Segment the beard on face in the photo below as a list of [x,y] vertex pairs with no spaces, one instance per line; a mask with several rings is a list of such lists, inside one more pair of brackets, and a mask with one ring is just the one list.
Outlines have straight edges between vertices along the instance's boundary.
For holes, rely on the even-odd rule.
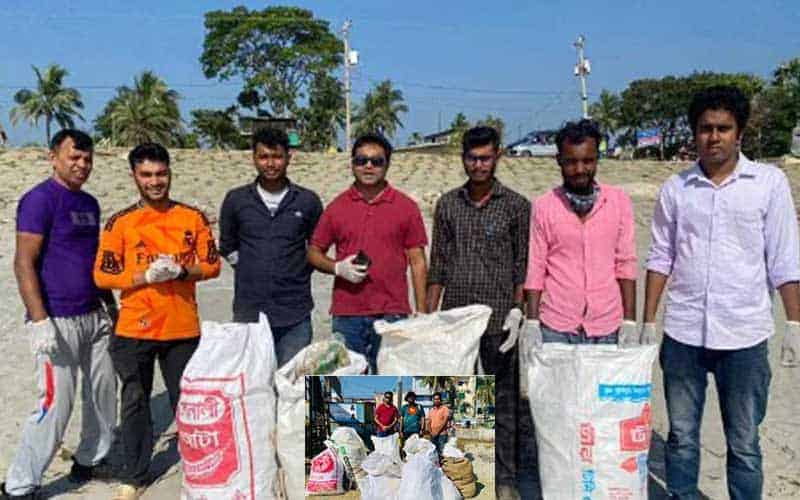
[[[570,177],[564,177],[564,188],[571,193],[579,195],[588,195],[592,193],[594,182],[595,172],[591,172],[581,176],[581,181],[580,185],[573,183]],[[583,182],[585,177],[586,182]]]

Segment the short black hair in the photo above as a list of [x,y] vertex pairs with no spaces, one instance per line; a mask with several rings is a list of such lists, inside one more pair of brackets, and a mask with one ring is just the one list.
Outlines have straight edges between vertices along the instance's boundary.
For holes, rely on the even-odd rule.
[[93,151],[93,139],[86,133],[76,129],[67,128],[61,130],[54,135],[51,140],[49,146],[51,151],[54,151],[59,148],[64,141],[68,138],[72,139],[74,144],[75,149],[82,151],[89,152]]
[[414,397],[416,400],[416,393],[413,391],[408,391],[405,397],[406,402],[410,397]]
[[698,122],[701,115],[708,110],[725,110],[730,112],[734,117],[736,121],[739,134],[743,132],[746,127],[750,114],[750,104],[748,99],[742,91],[738,87],[729,85],[718,85],[702,89],[695,93],[690,104],[688,112],[688,117],[693,135],[695,134]]
[[441,399],[442,399],[442,395],[441,392],[434,392],[432,396],[432,398],[435,398],[437,396]]
[[379,146],[383,149],[388,164],[390,160],[393,148],[391,144],[383,135],[375,133],[368,133],[358,137],[352,146],[351,157],[355,157],[357,150],[365,144],[374,144]]
[[393,393],[391,391],[387,391],[383,394],[385,398],[387,396],[391,398],[393,397]]
[[259,129],[253,134],[252,141],[252,150],[255,152],[257,144],[261,144],[266,147],[271,148],[275,148],[277,145],[282,147],[287,154],[289,150],[289,138],[285,131],[276,128],[268,127]]
[[556,142],[558,153],[562,153],[564,143],[569,142],[573,144],[581,144],[587,139],[591,138],[595,140],[595,144],[598,152],[602,136],[597,123],[592,120],[584,118],[576,122],[567,122],[557,133],[556,138]]
[[470,150],[474,148],[491,144],[496,151],[499,150],[500,142],[500,138],[497,130],[492,127],[484,126],[476,126],[468,130],[463,134],[462,143],[462,153],[465,154]]
[[134,170],[136,166],[146,161],[157,162],[164,163],[168,168],[170,164],[170,157],[168,151],[161,144],[155,143],[144,143],[137,146],[129,153],[128,158],[131,170]]

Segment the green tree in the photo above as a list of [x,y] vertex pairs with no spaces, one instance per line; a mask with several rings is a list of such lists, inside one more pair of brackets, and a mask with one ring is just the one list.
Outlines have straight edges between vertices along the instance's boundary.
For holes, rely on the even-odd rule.
[[435,392],[442,392],[448,395],[447,399],[453,406],[453,410],[457,409],[455,405],[456,401],[456,385],[459,377],[449,376],[426,376],[422,378],[422,383],[430,388]]
[[479,125],[486,126],[494,128],[498,132],[500,139],[500,143],[503,144],[503,140],[504,134],[505,124],[502,118],[494,116],[490,114],[485,118],[477,123]]
[[329,74],[342,63],[343,43],[331,32],[327,21],[316,19],[311,11],[294,7],[274,6],[261,10],[251,10],[241,6],[228,11],[212,11],[205,14],[205,37],[200,61],[206,77],[228,80],[236,76],[244,81],[244,87],[239,97],[239,103],[254,110],[265,103],[275,115],[284,115],[287,111],[295,113],[299,110],[298,99],[304,97],[303,91],[315,75]]
[[240,133],[239,129],[236,123],[236,106],[231,106],[224,110],[202,109],[191,110],[191,127],[205,145],[212,148],[219,149],[242,149],[247,147],[247,142]]
[[472,126],[465,116],[462,112],[458,112],[449,126],[452,131],[449,140],[451,148],[460,149],[462,144],[463,134]]
[[134,81],[133,87],[122,86],[117,89],[117,94],[106,105],[95,121],[95,128],[101,137],[110,139],[115,146],[133,146],[145,142],[158,142],[168,146],[179,146],[186,143],[178,103],[180,96],[175,90],[170,89],[166,83],[151,71],[143,71]]
[[632,142],[636,129],[656,127],[661,131],[662,139],[659,156],[663,158],[672,156],[680,147],[691,139],[691,132],[687,119],[687,111],[693,95],[699,90],[715,85],[736,85],[750,98],[760,92],[763,87],[763,80],[753,75],[742,73],[732,74],[704,72],[681,77],[669,76],[659,79],[643,79],[633,81],[621,94],[620,117],[620,125],[628,129],[623,142]]
[[424,141],[424,137],[418,132],[414,132],[409,136],[408,141],[409,146],[410,145],[415,144],[420,144]]
[[338,131],[344,127],[345,117],[345,102],[341,83],[335,78],[326,74],[319,74],[312,81],[309,90],[308,106],[300,110],[298,114],[300,128],[304,146],[308,149],[315,150],[324,150],[336,144]]
[[408,113],[408,106],[404,103],[403,92],[393,87],[390,80],[384,80],[367,93],[362,104],[358,106],[354,117],[356,136],[371,132],[378,132],[389,138],[394,137],[398,127],[402,128],[403,124],[399,118],[400,113]]
[[591,117],[598,125],[604,134],[611,135],[619,129],[621,118],[621,99],[614,93],[604,89],[601,93],[597,101],[591,104],[589,108],[589,113]]
[[63,128],[74,128],[74,117],[84,120],[79,111],[84,107],[80,94],[76,89],[64,87],[64,80],[69,74],[66,69],[56,64],[51,64],[44,68],[42,73],[36,66],[32,66],[37,79],[35,90],[25,89],[19,90],[14,96],[14,100],[17,105],[10,110],[10,118],[12,125],[16,125],[20,120],[24,120],[37,127],[40,120],[44,120],[47,145],[51,138],[51,125],[53,121]]

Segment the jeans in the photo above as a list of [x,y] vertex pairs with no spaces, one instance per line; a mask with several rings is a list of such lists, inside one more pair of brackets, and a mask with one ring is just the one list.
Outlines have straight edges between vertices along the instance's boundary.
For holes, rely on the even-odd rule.
[[377,356],[380,346],[381,339],[380,335],[376,334],[372,324],[377,320],[383,320],[389,322],[395,322],[406,318],[406,315],[394,314],[359,316],[333,316],[332,327],[334,335],[338,340],[344,343],[349,350],[356,352],[365,356],[369,364],[371,374],[377,374]]
[[687,345],[676,341],[665,334],[660,354],[669,424],[666,454],[666,479],[668,492],[674,499],[698,499],[700,494],[697,487],[700,462],[700,430],[709,373],[713,375],[716,383],[727,448],[726,466],[729,496],[733,500],[749,500],[762,498],[763,477],[758,428],[765,415],[771,376],[766,340],[752,347],[733,350],[715,350]]
[[281,327],[271,327],[273,337],[274,341],[278,367],[279,368],[289,361],[305,347],[311,343],[313,333],[311,321],[310,317],[302,321],[293,325]]
[[436,436],[432,436],[430,440],[435,445],[437,453],[441,459],[442,452],[444,446],[448,440],[448,435],[444,432]]
[[178,404],[181,377],[189,360],[198,346],[199,337],[186,339],[165,341],[145,340],[114,335],[110,342],[109,353],[122,385],[120,410],[121,414],[119,429],[123,451],[123,471],[120,478],[124,483],[136,486],[146,485],[150,480],[148,471],[151,461],[154,439],[150,405],[155,363],[157,359],[173,412]]
[[618,333],[616,331],[604,336],[594,337],[589,337],[583,329],[579,327],[578,332],[561,332],[553,329],[542,323],[540,326],[543,342],[552,342],[572,344],[617,344],[618,340]]
[[385,430],[376,430],[376,436],[381,438],[390,436],[394,434],[395,434],[395,430],[392,428],[393,429]]

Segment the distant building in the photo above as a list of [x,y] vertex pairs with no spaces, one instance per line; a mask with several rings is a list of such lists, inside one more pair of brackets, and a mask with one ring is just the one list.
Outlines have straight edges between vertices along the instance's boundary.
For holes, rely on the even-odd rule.
[[289,143],[290,147],[300,147],[300,139],[297,130],[297,119],[292,117],[284,118],[277,118],[265,112],[262,112],[256,116],[247,116],[239,115],[238,118],[240,134],[245,137],[251,137],[258,130],[265,128],[275,128],[285,131],[289,137]]
[[438,132],[431,134],[423,136],[423,143],[430,144],[449,144],[452,137],[455,133],[455,129],[449,129],[444,131]]

